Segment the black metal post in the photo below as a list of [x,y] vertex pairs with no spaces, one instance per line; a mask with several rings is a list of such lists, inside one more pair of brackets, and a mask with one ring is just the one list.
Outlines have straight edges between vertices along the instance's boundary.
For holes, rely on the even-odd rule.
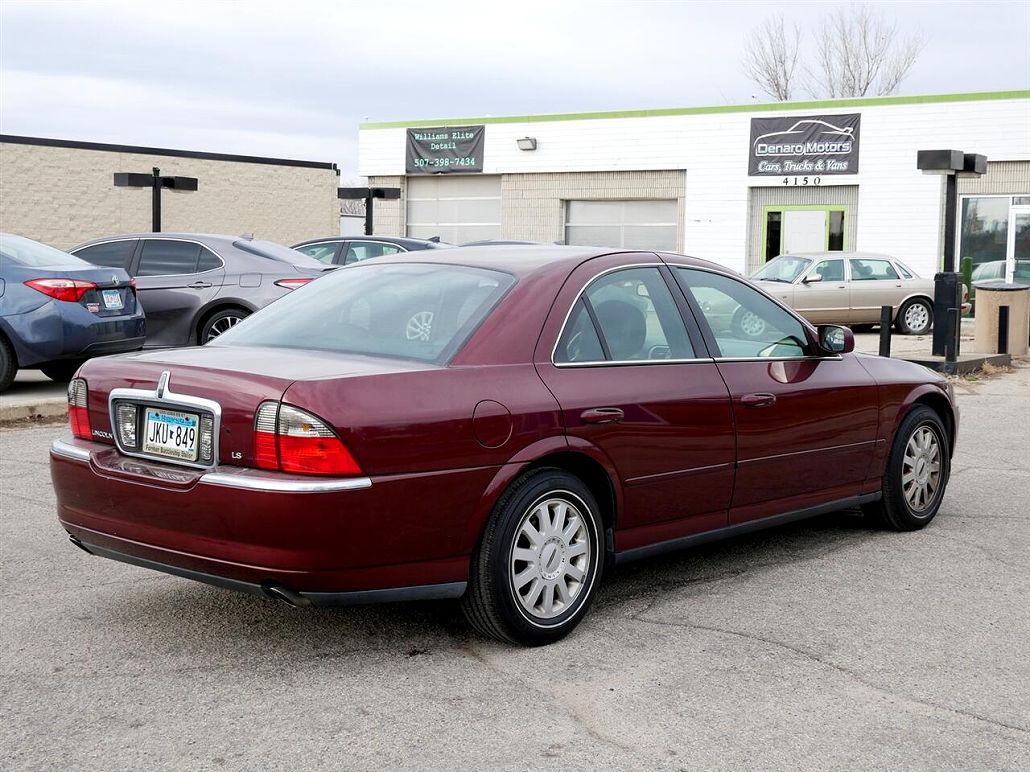
[[1009,305],[1000,305],[998,311],[998,337],[997,354],[1008,354],[1009,309]]
[[374,198],[372,188],[369,188],[366,196],[365,197],[365,220],[364,231],[365,235],[369,236],[373,235],[373,202]]
[[945,194],[942,272],[935,275],[934,318],[934,325],[932,343],[932,354],[936,356],[944,355],[948,340],[956,337],[957,331],[951,328],[949,309],[956,305],[953,298],[955,278],[945,278],[950,274],[955,274],[956,258],[957,184],[957,174],[952,173],[945,176]]
[[892,306],[886,305],[881,306],[879,342],[879,357],[891,357],[891,344],[892,328],[893,310]]
[[152,185],[152,231],[156,233],[161,232],[161,189],[163,184],[158,167],[152,167],[153,178]]
[[[952,334],[945,342],[945,362],[952,363],[956,362],[958,353],[958,337]],[[946,320],[953,330],[957,326],[960,310],[956,308],[950,308],[947,313]]]

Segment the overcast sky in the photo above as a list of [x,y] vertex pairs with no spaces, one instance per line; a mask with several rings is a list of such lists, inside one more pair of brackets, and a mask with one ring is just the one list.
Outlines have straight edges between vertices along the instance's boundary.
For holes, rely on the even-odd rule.
[[[338,162],[346,177],[354,175],[358,123],[371,121],[748,103],[759,90],[740,72],[740,52],[746,32],[774,9],[810,28],[830,2],[619,2],[587,1],[431,2],[277,0],[273,2],[113,2],[0,0],[0,133]],[[877,3],[904,33],[923,30],[929,43],[899,93],[918,94],[1030,88],[1030,1],[961,2],[934,1]]]

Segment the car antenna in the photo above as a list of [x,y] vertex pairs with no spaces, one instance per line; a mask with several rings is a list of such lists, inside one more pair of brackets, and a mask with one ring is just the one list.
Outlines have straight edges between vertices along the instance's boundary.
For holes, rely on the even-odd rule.
[[252,233],[245,233],[240,235],[240,238],[249,241],[253,241],[254,239],[254,234]]
[[436,243],[440,243],[441,238],[438,234],[437,236],[433,236],[428,239],[426,239],[430,242]]

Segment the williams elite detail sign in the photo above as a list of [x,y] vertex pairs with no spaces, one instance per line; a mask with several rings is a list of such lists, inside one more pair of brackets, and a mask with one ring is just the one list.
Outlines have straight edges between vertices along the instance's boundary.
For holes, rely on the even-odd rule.
[[427,174],[483,172],[484,125],[473,126],[414,129],[407,129],[406,162],[406,174]]
[[749,153],[749,176],[772,176],[856,174],[859,170],[859,148],[860,114],[843,114],[797,117],[751,118],[751,141]]

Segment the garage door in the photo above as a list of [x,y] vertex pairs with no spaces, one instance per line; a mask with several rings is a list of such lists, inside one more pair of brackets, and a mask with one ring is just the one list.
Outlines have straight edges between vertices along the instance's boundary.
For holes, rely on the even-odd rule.
[[677,200],[567,201],[565,235],[567,244],[650,250],[675,251],[677,230]]
[[485,239],[497,239],[500,232],[501,189],[499,176],[438,176],[438,177],[409,177],[407,187],[407,236],[417,238],[430,238],[438,235],[443,242],[456,244]]

